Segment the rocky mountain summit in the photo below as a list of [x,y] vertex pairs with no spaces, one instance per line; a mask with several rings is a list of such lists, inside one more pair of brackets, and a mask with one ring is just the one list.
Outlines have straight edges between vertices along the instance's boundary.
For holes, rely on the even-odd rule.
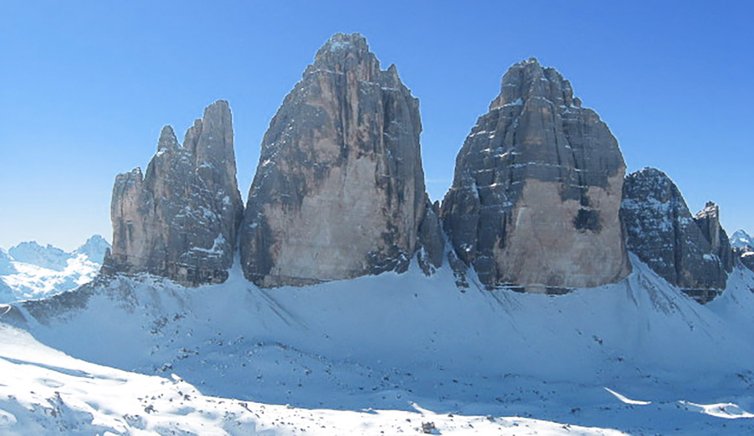
[[749,248],[754,250],[754,237],[750,236],[746,231],[742,230],[736,230],[730,237],[730,243],[733,249],[744,249]]
[[754,272],[754,239],[748,233],[743,230],[738,230],[731,235],[730,240],[731,245],[733,248],[733,254],[734,258],[738,258],[742,264]]
[[68,261],[73,255],[61,249],[48,244],[45,246],[41,245],[35,241],[26,241],[18,244],[8,250],[8,254],[16,261],[39,266],[48,269],[56,271],[62,271],[68,266]]
[[172,128],[166,125],[162,130],[155,153],[144,176],[139,168],[117,176],[113,190],[111,213],[114,231],[112,252],[105,261],[104,272],[146,272],[173,279],[187,285],[224,281],[233,260],[237,229],[243,214],[243,205],[237,185],[231,112],[227,101],[217,101],[205,109],[202,118],[196,120],[186,133],[183,144],[179,144]]
[[421,252],[421,262],[427,272],[442,262],[443,239],[436,210],[430,205],[425,190],[419,140],[421,125],[418,101],[401,81],[394,65],[384,71],[360,34],[336,34],[317,52],[315,59],[289,94],[272,120],[262,142],[260,161],[250,191],[240,238],[241,260],[246,277],[261,286],[302,285],[392,271],[404,271],[417,251]]
[[706,208],[693,217],[677,187],[665,173],[653,168],[646,168],[629,175],[626,179],[621,213],[626,226],[628,248],[665,279],[701,301],[706,301],[725,288],[727,277],[733,266],[731,248],[726,235],[719,222],[719,208],[713,203],[708,203]]
[[93,235],[85,241],[85,243],[75,250],[72,254],[77,255],[81,254],[87,257],[91,261],[95,263],[102,264],[107,253],[112,247],[101,235]]
[[442,218],[457,257],[476,271],[481,282],[488,287],[503,285],[520,287],[532,291],[557,291],[563,288],[597,286],[619,280],[630,272],[619,214],[625,166],[617,141],[595,112],[582,107],[579,99],[574,97],[571,84],[552,68],[542,67],[534,58],[512,66],[503,77],[500,94],[490,104],[488,113],[479,118],[458,154],[453,184],[442,203]]

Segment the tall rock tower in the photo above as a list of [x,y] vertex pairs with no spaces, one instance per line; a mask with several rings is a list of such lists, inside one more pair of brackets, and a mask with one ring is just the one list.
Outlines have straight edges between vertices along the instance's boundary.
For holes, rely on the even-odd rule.
[[301,80],[286,97],[263,138],[260,160],[250,191],[240,238],[242,264],[246,277],[261,286],[303,285],[395,270],[404,271],[423,240],[427,255],[419,260],[428,271],[442,261],[442,238],[438,217],[429,205],[424,183],[419,140],[421,129],[418,101],[402,83],[394,65],[384,71],[361,35],[335,34],[317,53],[313,64],[306,69]]
[[112,251],[105,261],[104,271],[133,273],[146,272],[173,279],[187,285],[223,282],[228,276],[227,270],[232,265],[238,226],[243,216],[243,203],[237,187],[231,112],[227,101],[217,101],[205,109],[202,119],[197,119],[185,135],[183,145],[179,144],[171,126],[162,128],[156,153],[149,164],[145,176],[139,168],[116,177],[111,206],[111,217],[113,225],[113,240]]
[[625,166],[617,141],[595,112],[581,107],[580,99],[574,98],[571,86],[555,69],[542,67],[534,58],[512,66],[503,77],[500,95],[493,100],[487,113],[479,118],[457,156],[454,181],[442,204],[442,218],[457,257],[475,269],[481,282],[488,287],[512,286],[535,292],[558,291],[564,288],[597,286],[619,280],[630,272],[619,214]]

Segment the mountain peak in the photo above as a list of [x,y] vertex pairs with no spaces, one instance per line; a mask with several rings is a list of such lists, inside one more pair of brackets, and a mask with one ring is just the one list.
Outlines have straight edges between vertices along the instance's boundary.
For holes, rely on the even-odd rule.
[[357,33],[349,34],[338,33],[334,35],[317,51],[313,65],[306,70],[305,74],[322,70],[337,74],[343,74],[350,73],[355,80],[376,81],[380,73],[380,64],[377,58],[370,50],[366,40],[363,36]]
[[490,110],[510,105],[521,105],[530,99],[538,98],[547,100],[557,107],[581,107],[581,101],[573,96],[573,90],[569,81],[565,79],[556,69],[549,67],[543,67],[536,58],[532,57],[512,65],[502,78],[500,95],[490,104]]
[[748,248],[754,251],[754,239],[745,230],[739,229],[732,234],[730,238],[731,246],[735,249],[744,249]]
[[178,147],[178,142],[175,134],[173,129],[170,125],[166,125],[162,128],[158,142],[158,151],[168,149],[174,149]]
[[91,261],[99,264],[103,263],[106,251],[112,247],[100,234],[96,234],[88,238],[86,242],[74,251],[74,254],[83,254]]
[[284,100],[263,139],[259,166],[250,190],[240,240],[242,266],[247,278],[262,286],[300,285],[351,278],[388,271],[406,271],[422,237],[430,255],[423,265],[428,273],[442,261],[442,238],[439,221],[427,204],[419,141],[421,126],[418,102],[400,81],[395,66],[383,71],[363,36],[358,34],[335,34],[317,52],[314,63],[306,68],[302,78]]
[[43,246],[35,241],[28,241],[20,243],[15,246],[10,248],[8,252],[11,257],[16,261],[36,265],[41,267],[58,271],[64,270],[67,266],[67,262],[70,257],[70,253],[68,253],[63,250],[49,244]]
[[359,33],[353,33],[349,34],[345,33],[336,33],[330,37],[322,47],[318,51],[316,56],[318,57],[325,51],[332,53],[343,52],[368,52],[369,50],[368,44],[366,38]]

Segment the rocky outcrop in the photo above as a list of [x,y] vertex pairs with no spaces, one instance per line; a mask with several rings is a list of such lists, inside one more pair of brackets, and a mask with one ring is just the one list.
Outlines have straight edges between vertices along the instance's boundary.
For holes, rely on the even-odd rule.
[[[259,164],[250,191],[240,238],[242,265],[247,278],[262,286],[301,285],[396,270],[404,271],[417,250],[420,235],[433,253],[442,242],[438,239],[425,191],[419,141],[421,126],[417,100],[402,83],[394,65],[383,71],[361,35],[336,34],[318,51],[313,64],[306,69],[301,80],[288,95],[272,121],[263,139]],[[429,262],[437,264],[437,256],[429,256]]]
[[112,252],[106,258],[103,272],[145,272],[173,279],[187,285],[223,282],[227,277],[227,270],[232,264],[238,227],[243,213],[242,201],[237,186],[231,113],[227,101],[217,101],[205,109],[202,119],[197,119],[185,135],[183,145],[179,144],[171,126],[162,128],[156,152],[143,176],[139,168],[116,177],[111,207],[113,230]]
[[597,286],[619,280],[630,272],[619,213],[625,166],[617,141],[594,111],[582,107],[579,99],[574,97],[570,83],[552,68],[543,68],[534,58],[512,66],[503,78],[500,95],[491,102],[488,113],[479,118],[458,154],[453,184],[442,205],[442,218],[457,258],[474,268],[481,282],[488,287],[504,285],[518,287],[531,291],[560,291],[564,288]]
[[719,206],[710,201],[706,203],[705,207],[695,215],[694,220],[700,228],[704,237],[710,245],[711,252],[719,258],[721,264],[725,271],[730,272],[734,265],[734,260],[732,248],[727,234],[720,224],[720,217]]
[[669,282],[681,288],[702,302],[708,301],[725,287],[728,272],[732,269],[732,261],[727,237],[719,224],[719,210],[714,204],[708,203],[707,207],[694,218],[691,214],[678,188],[666,174],[656,169],[646,168],[629,175],[626,179],[621,213],[626,226],[628,248],[644,262]]

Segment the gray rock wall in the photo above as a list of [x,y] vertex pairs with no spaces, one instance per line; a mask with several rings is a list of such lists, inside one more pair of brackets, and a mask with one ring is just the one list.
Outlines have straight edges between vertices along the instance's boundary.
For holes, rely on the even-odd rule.
[[489,287],[503,285],[521,287],[530,291],[545,291],[550,289],[597,286],[621,279],[630,272],[619,215],[619,211],[625,166],[616,140],[595,112],[581,107],[580,99],[574,98],[570,83],[552,68],[543,68],[534,58],[512,66],[503,78],[500,95],[491,102],[488,113],[479,118],[458,154],[453,184],[442,205],[442,218],[457,258],[475,269],[482,283]]
[[726,272],[731,272],[734,265],[733,250],[726,232],[722,227],[720,223],[720,213],[718,205],[711,201],[706,203],[705,208],[695,215],[694,219],[701,230],[704,237],[710,244],[711,251],[719,258],[721,265]]
[[705,290],[723,290],[732,264],[729,244],[722,239],[726,233],[719,226],[719,211],[713,203],[698,215],[696,220],[691,214],[678,188],[666,174],[653,168],[646,168],[627,176],[624,188],[624,197],[621,213],[626,226],[628,248],[661,276],[671,283],[690,292]]
[[[404,271],[419,247],[420,225],[428,214],[419,141],[421,126],[418,101],[402,83],[394,66],[383,71],[361,35],[336,34],[318,51],[313,64],[306,69],[301,80],[288,95],[272,121],[263,139],[259,164],[249,194],[240,240],[242,265],[247,278],[262,286],[301,285],[396,270]],[[425,238],[433,232],[430,216],[423,232]],[[428,242],[433,250],[440,242]]]
[[183,145],[179,144],[171,127],[162,128],[156,153],[150,162],[145,175],[138,168],[116,177],[111,206],[111,216],[114,228],[112,249],[105,261],[104,271],[133,273],[146,272],[170,278],[187,285],[223,282],[227,277],[227,270],[232,264],[238,227],[243,213],[243,204],[237,187],[231,111],[226,101],[217,101],[205,109],[202,119],[198,119],[186,133]]

